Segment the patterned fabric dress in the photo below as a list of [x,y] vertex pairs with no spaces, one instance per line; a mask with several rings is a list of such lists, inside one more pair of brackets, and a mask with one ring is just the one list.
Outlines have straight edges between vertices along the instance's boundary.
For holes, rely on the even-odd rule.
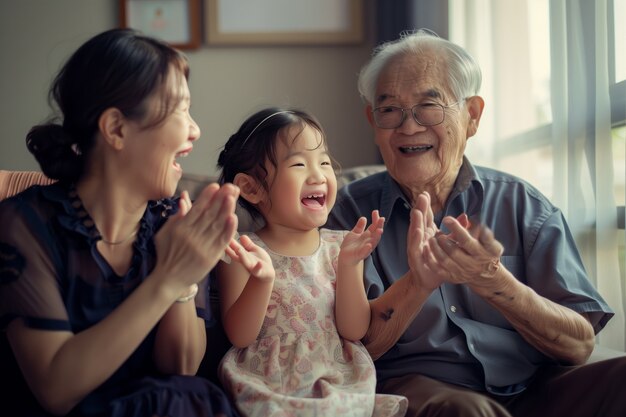
[[341,339],[336,328],[334,315],[336,264],[340,246],[345,232],[320,229],[320,247],[313,255],[298,257],[280,255],[271,251],[254,233],[249,235],[254,242],[269,252],[276,271],[274,286],[262,328],[256,341],[245,349],[231,348],[220,363],[219,376],[226,390],[230,392],[240,412],[247,416],[403,416],[408,403],[405,397],[375,394],[376,376],[373,362],[362,343]]

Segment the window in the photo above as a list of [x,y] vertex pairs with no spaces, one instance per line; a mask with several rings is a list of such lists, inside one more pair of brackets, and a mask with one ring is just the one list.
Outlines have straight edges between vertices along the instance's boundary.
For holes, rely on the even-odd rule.
[[620,212],[619,216],[620,228],[624,229],[624,207],[626,203],[626,120],[619,120],[615,122],[611,132],[613,149],[612,153],[613,157],[613,164],[614,176],[613,180],[615,200]]
[[611,63],[609,67],[611,71],[611,88],[612,130],[614,181],[614,190],[616,203],[618,207],[618,223],[621,230],[619,241],[620,273],[622,281],[626,280],[626,235],[624,231],[626,224],[625,216],[626,194],[626,63],[626,23],[626,0],[613,0],[611,5],[613,12],[613,20],[609,22],[609,33],[613,35],[611,39],[610,56]]
[[[483,85],[481,92],[486,104],[477,136],[469,140],[466,153],[474,164],[494,167],[525,179],[537,187],[549,198],[553,198],[553,165],[550,124],[552,119],[550,76],[551,71],[549,11],[549,2],[542,0],[530,0],[513,2],[481,1],[480,12],[471,17],[478,20],[475,25],[468,24],[466,14],[472,15],[464,0],[450,0],[450,39],[464,46],[477,60],[483,72]],[[498,113],[499,108],[515,110]]]
[[626,203],[626,25],[626,0],[612,0],[611,4],[613,19],[609,19],[610,51],[609,64],[611,83],[610,91],[611,101],[611,114],[614,169],[614,190],[616,203],[618,207],[618,221],[621,229],[625,228],[624,207]]
[[613,48],[611,48],[613,57],[612,59],[613,63],[612,67],[614,72],[613,80],[617,83],[618,82],[626,81],[626,25],[624,24],[626,21],[626,0],[612,0],[613,15],[612,24],[608,31],[612,34],[612,42]]
[[477,135],[469,140],[466,154],[473,163],[493,167],[516,175],[532,183],[564,212],[590,278],[616,314],[609,324],[610,330],[600,334],[600,344],[623,350],[626,346],[626,228],[626,24],[626,0],[523,0],[504,2],[497,0],[449,0],[450,24],[450,39],[466,48],[478,61],[483,71],[483,87],[481,92],[486,104]]

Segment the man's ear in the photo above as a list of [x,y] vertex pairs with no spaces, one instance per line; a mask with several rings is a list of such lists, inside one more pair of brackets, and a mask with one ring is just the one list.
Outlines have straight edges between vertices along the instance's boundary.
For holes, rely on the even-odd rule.
[[373,116],[373,109],[371,105],[369,104],[365,107],[365,111],[366,117],[371,127],[376,127],[374,123]]
[[107,108],[100,116],[98,122],[99,131],[107,143],[116,150],[121,150],[124,146],[124,124],[126,119],[119,109],[115,108]]
[[468,139],[476,134],[482,114],[484,107],[484,100],[479,96],[473,96],[466,99],[466,104],[469,114],[470,119],[469,119],[467,127],[467,137]]
[[262,201],[266,194],[264,188],[258,183],[257,179],[248,174],[242,173],[238,173],[233,180],[233,184],[240,188],[240,196],[250,203],[255,205]]

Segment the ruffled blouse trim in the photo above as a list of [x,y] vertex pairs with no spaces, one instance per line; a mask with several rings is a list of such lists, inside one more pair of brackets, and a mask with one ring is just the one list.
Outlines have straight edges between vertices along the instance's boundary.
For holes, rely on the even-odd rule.
[[[47,200],[62,207],[57,218],[60,225],[69,231],[83,236],[90,246],[94,247],[102,237],[93,220],[84,207],[74,185],[66,185],[59,183],[41,187],[42,196]],[[149,201],[145,212],[140,221],[140,225],[133,246],[136,250],[128,276],[142,262],[142,258],[154,250],[152,238],[168,217],[178,211],[178,198],[166,198],[156,201]],[[138,251],[142,256],[136,260]]]

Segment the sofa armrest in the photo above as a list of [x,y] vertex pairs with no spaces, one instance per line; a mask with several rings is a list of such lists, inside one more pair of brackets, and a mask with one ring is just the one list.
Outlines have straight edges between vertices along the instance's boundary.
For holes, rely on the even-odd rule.
[[55,181],[45,176],[42,172],[36,171],[18,171],[0,170],[0,201],[10,197],[28,188],[33,185],[48,185]]

